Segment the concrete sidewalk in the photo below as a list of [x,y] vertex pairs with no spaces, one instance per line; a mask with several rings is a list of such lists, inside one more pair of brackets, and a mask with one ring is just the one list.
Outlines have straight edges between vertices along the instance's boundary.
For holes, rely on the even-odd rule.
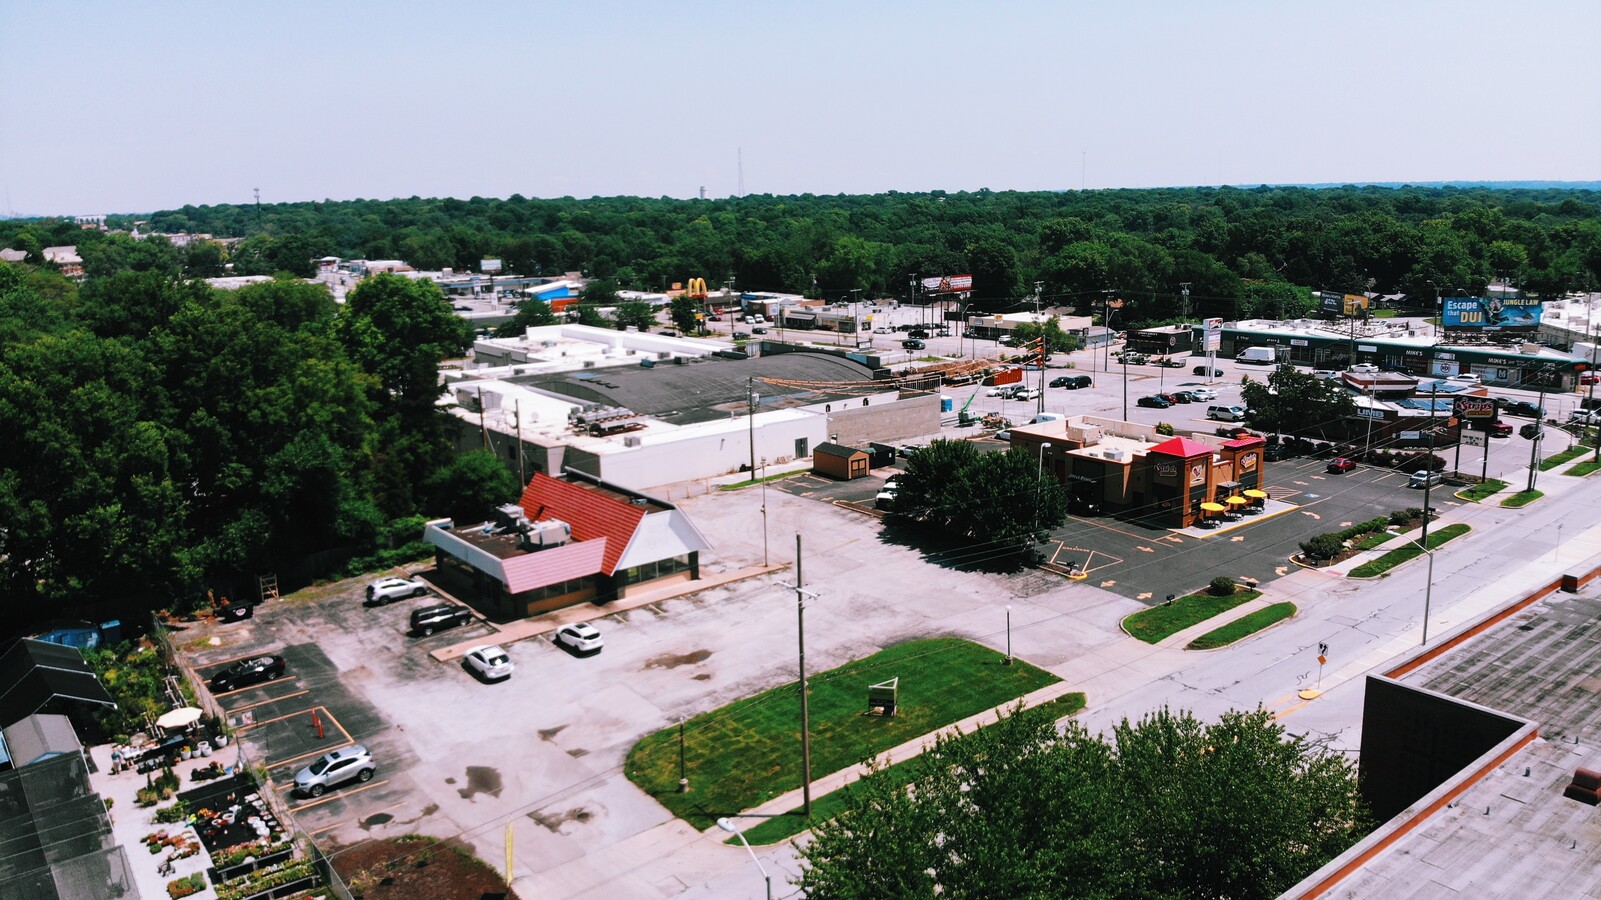
[[[703,591],[729,583],[786,570],[789,563],[747,567],[706,575],[696,581],[677,581],[649,590],[644,590],[604,604],[582,603],[547,613],[502,624],[481,620],[497,632],[490,637],[474,639],[431,651],[430,656],[441,662],[457,659],[473,648],[488,643],[507,644],[550,633],[567,624],[593,620]],[[459,598],[452,596],[430,579],[429,584],[441,597],[471,607]]]

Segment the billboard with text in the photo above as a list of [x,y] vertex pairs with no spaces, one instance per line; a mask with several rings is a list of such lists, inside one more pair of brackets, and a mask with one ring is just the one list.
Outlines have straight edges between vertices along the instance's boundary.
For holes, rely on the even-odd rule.
[[971,292],[973,279],[970,274],[924,278],[920,282],[924,294],[962,293]]
[[1473,329],[1488,330],[1526,328],[1530,330],[1540,325],[1543,308],[1539,300],[1531,297],[1505,298],[1448,297],[1443,299],[1442,326],[1449,329]]

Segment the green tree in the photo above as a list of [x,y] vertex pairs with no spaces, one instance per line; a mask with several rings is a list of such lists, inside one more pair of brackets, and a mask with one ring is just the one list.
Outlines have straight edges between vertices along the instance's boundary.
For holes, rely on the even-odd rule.
[[982,541],[984,548],[999,555],[1030,552],[1043,532],[1057,527],[1066,519],[1066,491],[1053,479],[1040,477],[1038,459],[1027,451],[1015,449],[1000,453],[983,453],[967,441],[936,440],[909,459],[892,514],[898,522],[936,529],[964,539]]
[[595,279],[586,284],[580,294],[580,302],[591,306],[614,307],[621,303],[616,282],[607,279]]
[[909,790],[873,774],[848,787],[843,811],[813,830],[813,840],[798,851],[804,867],[796,882],[807,896],[824,898],[940,896],[958,898],[1078,896],[1252,900],[1272,898],[1353,844],[1369,825],[1351,761],[1321,745],[1287,734],[1266,710],[1228,712],[1213,725],[1164,709],[1134,723],[1124,719],[1107,741],[1072,720],[1059,730],[1049,710],[1020,710],[967,736],[945,737],[908,764],[915,770]]
[[648,303],[637,301],[625,301],[618,305],[614,320],[615,327],[620,330],[632,327],[640,331],[647,331],[656,324],[654,308]]
[[384,273],[366,279],[348,294],[336,323],[336,333],[353,359],[366,371],[377,378],[383,402],[414,411],[431,409],[443,390],[438,374],[440,361],[463,353],[471,341],[471,326],[455,314],[441,292],[433,283]]
[[695,300],[686,296],[679,296],[672,300],[669,307],[669,315],[675,327],[683,334],[690,334],[699,330],[701,308],[699,303]]
[[1288,364],[1280,364],[1269,376],[1265,383],[1247,379],[1242,389],[1242,397],[1247,407],[1246,426],[1260,431],[1329,439],[1343,438],[1356,411],[1353,395],[1339,381],[1319,378]]
[[533,296],[520,302],[517,312],[511,320],[499,326],[494,333],[497,338],[511,338],[520,337],[525,334],[527,328],[557,324],[557,318],[544,301]]
[[494,453],[486,450],[476,450],[457,456],[428,479],[426,509],[430,515],[447,516],[462,524],[485,521],[494,508],[515,501],[522,490],[516,477]]
[[212,241],[195,239],[191,241],[183,250],[183,274],[188,277],[199,278],[221,277],[224,273],[225,255],[221,244]]
[[1059,317],[1052,316],[1040,323],[1020,323],[1012,332],[1021,344],[1030,342],[1042,336],[1046,339],[1046,349],[1048,353],[1071,352],[1078,348],[1077,336],[1064,333],[1061,329]]

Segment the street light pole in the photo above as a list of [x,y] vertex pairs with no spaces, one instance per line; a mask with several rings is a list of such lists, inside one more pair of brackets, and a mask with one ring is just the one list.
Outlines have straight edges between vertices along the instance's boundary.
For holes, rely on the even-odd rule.
[[717,819],[717,824],[720,829],[734,834],[738,837],[756,865],[766,884],[766,900],[772,900],[772,884],[771,877],[756,855],[743,834],[731,820],[725,817]]
[[811,775],[809,740],[809,709],[804,650],[804,611],[806,598],[811,592],[804,590],[802,578],[802,535],[796,533],[796,582],[794,586],[797,602],[798,640],[798,658],[801,722],[802,763],[803,767],[803,815],[809,819],[811,813]]
[[1013,660],[1011,640],[1011,606],[1006,604],[1006,654],[1005,665],[1009,666],[1013,664]]
[[757,459],[754,446],[754,414],[759,397],[754,390],[754,381],[753,376],[747,378],[748,384],[748,423],[750,462],[750,472],[753,479],[757,477],[756,461]]

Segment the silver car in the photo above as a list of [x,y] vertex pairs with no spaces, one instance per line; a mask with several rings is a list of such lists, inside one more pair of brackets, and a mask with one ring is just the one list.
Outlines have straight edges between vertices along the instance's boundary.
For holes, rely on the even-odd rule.
[[505,650],[497,645],[483,645],[469,650],[464,656],[465,664],[484,678],[490,680],[508,678],[514,672],[514,665]]
[[313,797],[319,797],[328,789],[350,781],[367,782],[374,776],[376,765],[369,751],[362,745],[354,745],[327,753],[296,774],[294,781],[296,792]]

